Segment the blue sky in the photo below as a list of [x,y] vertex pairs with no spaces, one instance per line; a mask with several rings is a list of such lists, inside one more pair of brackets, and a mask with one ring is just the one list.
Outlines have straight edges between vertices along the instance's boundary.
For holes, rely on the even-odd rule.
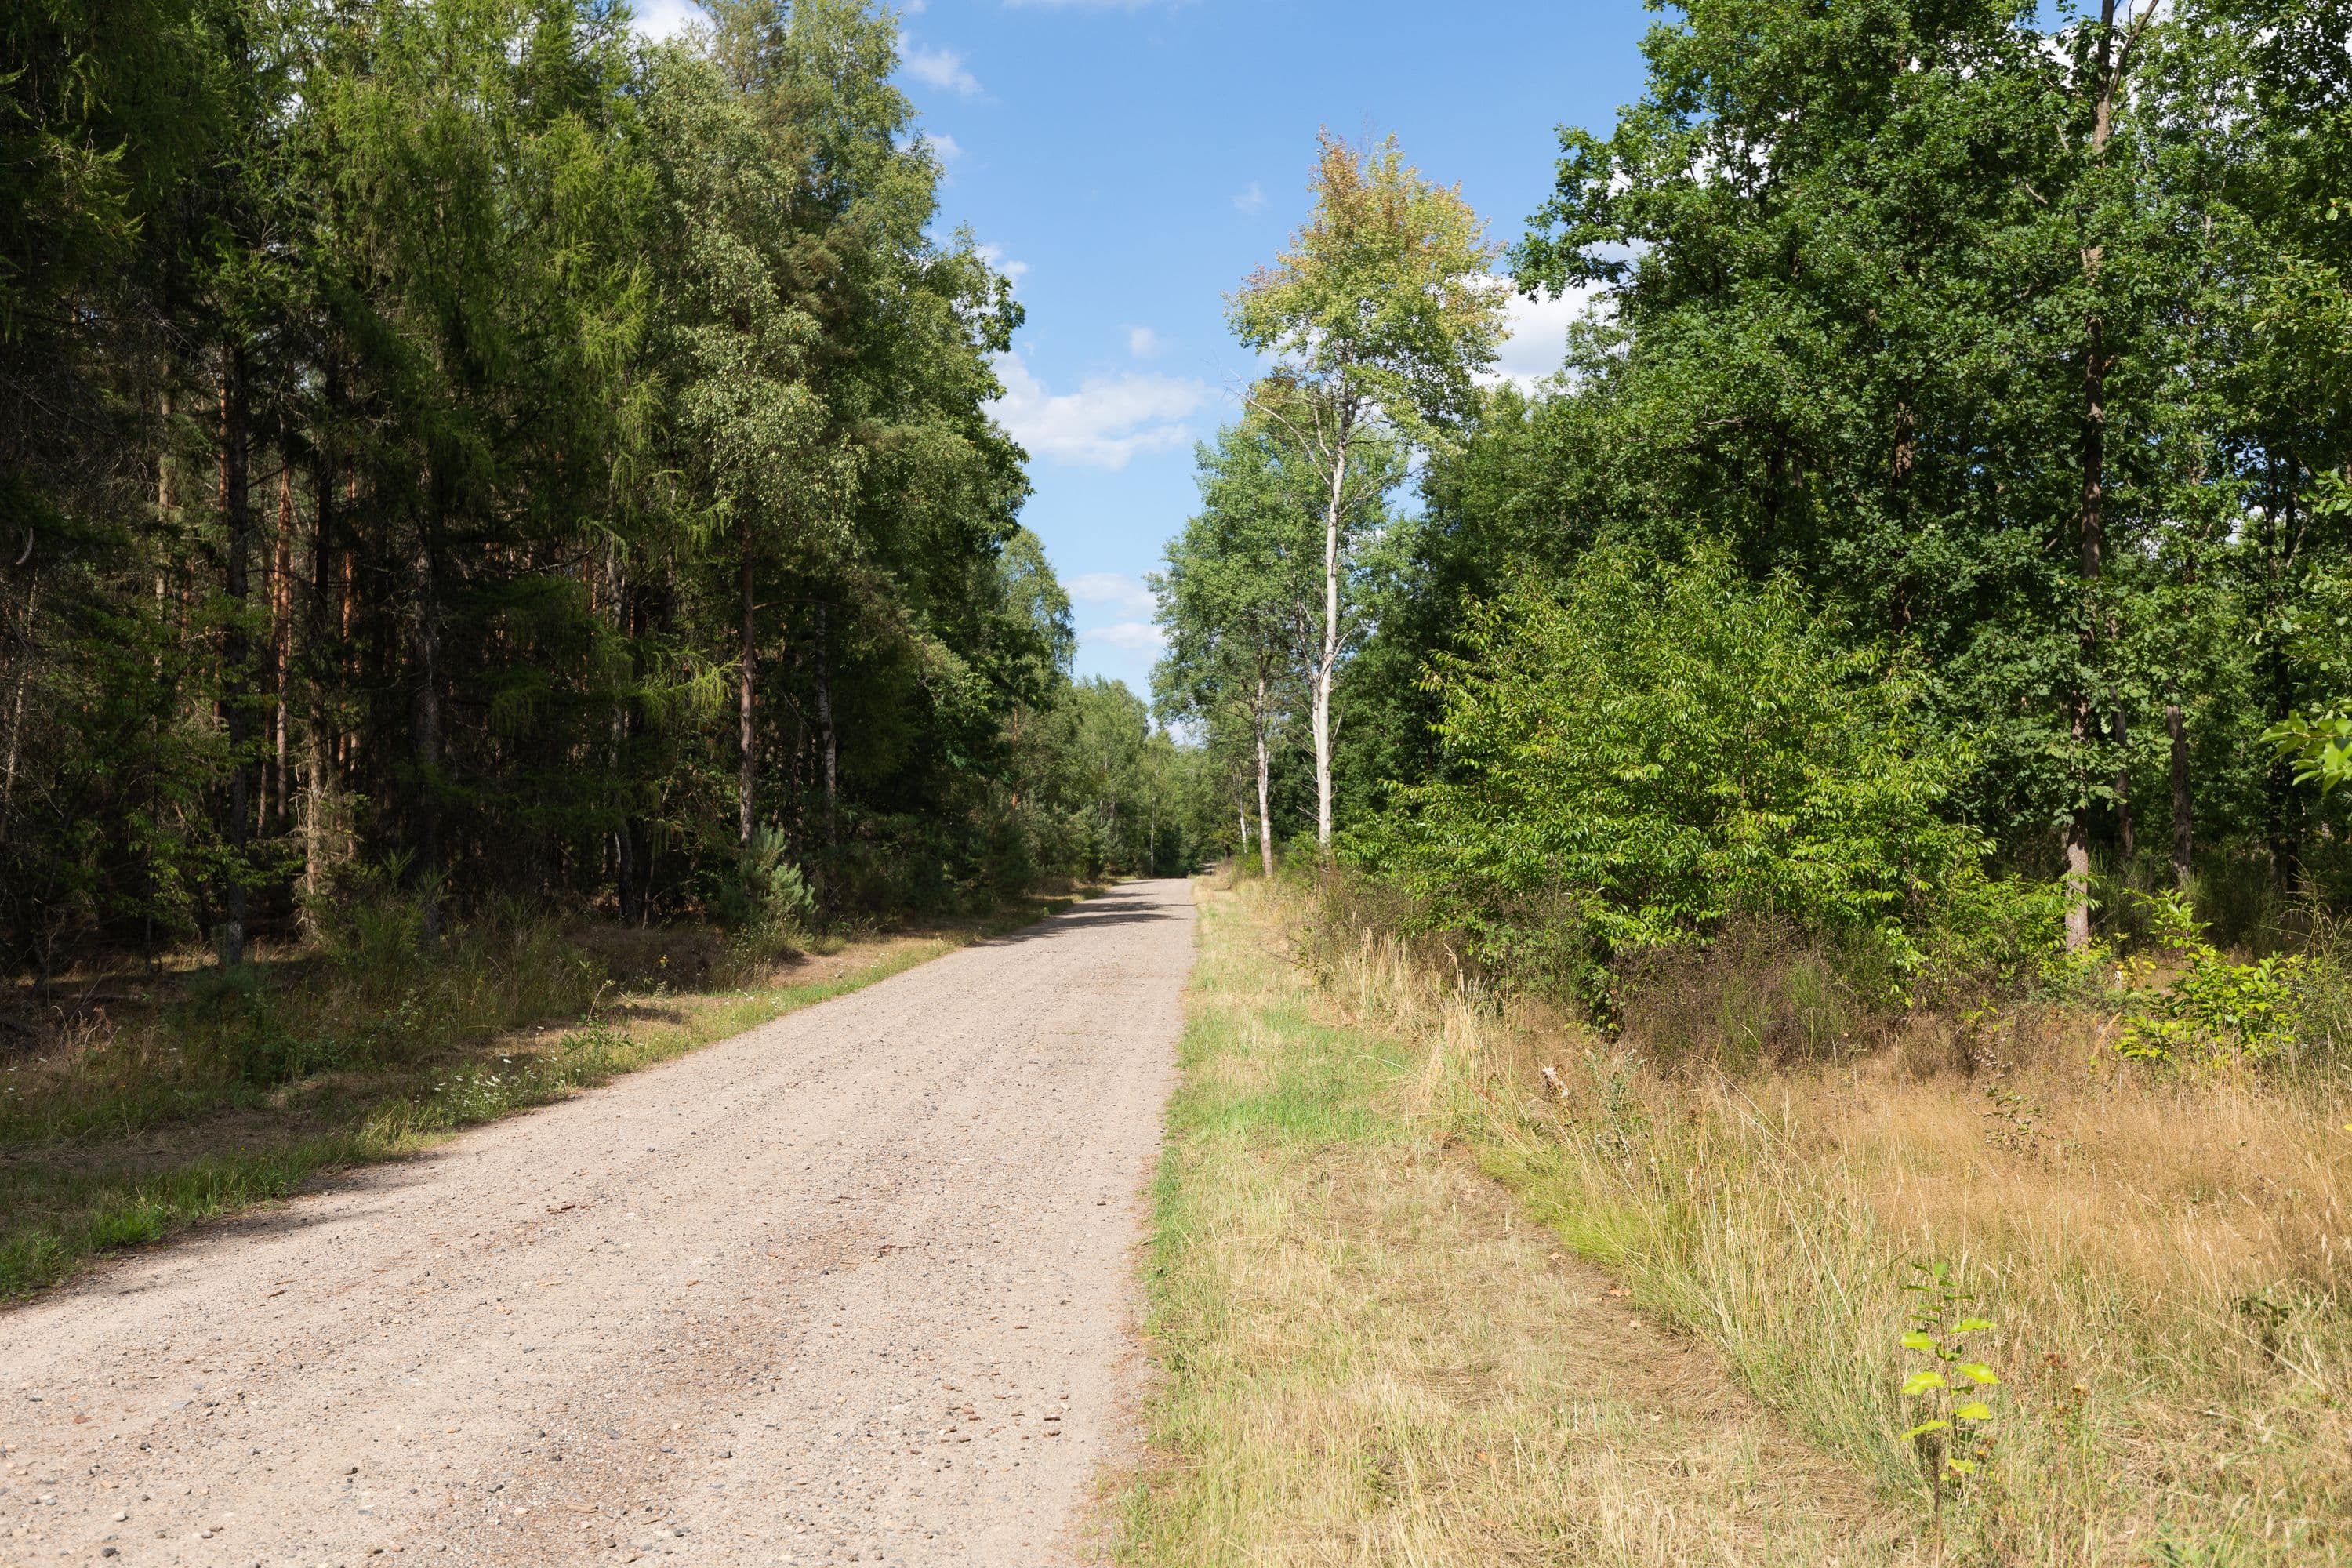
[[[1078,672],[1120,678],[1144,694],[1158,647],[1143,579],[1195,505],[1191,447],[1232,415],[1232,393],[1252,368],[1223,326],[1223,297],[1307,216],[1305,184],[1319,126],[1354,137],[1393,135],[1427,177],[1460,186],[1500,242],[1512,242],[1550,189],[1559,123],[1605,129],[1642,89],[1641,35],[1656,18],[1632,0],[1570,0],[1564,4],[1402,3],[1399,0],[926,0],[906,6],[903,83],[945,160],[941,226],[966,226],[1013,277],[1028,321],[1002,373],[1009,392],[997,414],[1030,451],[1034,495],[1024,514],[1073,595],[1080,634]],[[1570,305],[1518,306],[1504,371],[1530,380],[1557,366]],[[666,31],[691,14],[688,0],[637,0],[647,30]]]

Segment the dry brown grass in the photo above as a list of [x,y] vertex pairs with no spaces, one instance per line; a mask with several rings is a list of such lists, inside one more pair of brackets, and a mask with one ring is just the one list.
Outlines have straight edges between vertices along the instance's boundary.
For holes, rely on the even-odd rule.
[[[1953,1561],[2058,1564],[2329,1563],[2352,1558],[2352,1091],[2339,1073],[2273,1080],[2170,1074],[2116,1056],[2111,1019],[2074,1006],[2040,1006],[1965,1024],[1931,1018],[1829,1043],[1824,1062],[1666,1035],[1654,1009],[1643,1051],[1599,1039],[1537,1009],[1481,996],[1448,966],[1369,929],[1336,931],[1294,893],[1286,918],[1318,931],[1317,969],[1357,1022],[1414,1045],[1423,1102],[1582,1253],[1617,1272],[1643,1306],[1716,1345],[1748,1386],[1819,1441],[1924,1503],[1898,1393],[1908,1263],[1938,1258],[1958,1268],[2000,1331],[1987,1350],[2003,1376],[1993,1476],[1963,1500],[1948,1545]],[[1710,1010],[1685,994],[1684,1028]]]
[[1197,1568],[1211,1564],[1857,1564],[1902,1561],[1910,1520],[1885,1509],[1857,1475],[1798,1441],[1739,1389],[1717,1355],[1640,1317],[1609,1277],[1562,1252],[1552,1235],[1412,1112],[1419,1053],[1328,1021],[1330,1009],[1286,958],[1276,911],[1259,893],[1209,895],[1153,1247],[1152,1348],[1165,1374],[1150,1407],[1155,1458],[1124,1500],[1123,1560]]

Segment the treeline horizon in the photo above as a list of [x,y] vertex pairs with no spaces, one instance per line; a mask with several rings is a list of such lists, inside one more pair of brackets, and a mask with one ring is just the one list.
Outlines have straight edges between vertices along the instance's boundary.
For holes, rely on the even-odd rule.
[[86,948],[155,952],[196,939],[235,963],[255,934],[294,935],[310,903],[360,886],[419,900],[425,927],[514,898],[637,921],[685,914],[782,918],[981,905],[1051,878],[1186,863],[1180,756],[1123,688],[1072,679],[1069,603],[1020,515],[1025,457],[987,413],[1020,305],[965,234],[937,239],[939,162],[895,86],[896,20],[861,0],[719,0],[685,39],[645,44],[613,0],[41,0],[0,26],[0,932],[10,967],[45,974]]

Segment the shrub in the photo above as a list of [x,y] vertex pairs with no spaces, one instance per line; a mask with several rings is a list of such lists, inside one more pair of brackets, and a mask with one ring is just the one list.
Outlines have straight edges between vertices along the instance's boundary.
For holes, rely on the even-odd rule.
[[2123,1055],[2139,1059],[2188,1066],[2260,1065],[2295,1047],[2301,1035],[2309,963],[2301,955],[2266,955],[2249,963],[2234,963],[2213,945],[2182,898],[2168,891],[2147,899],[2157,940],[2179,965],[2167,983],[2155,984],[2160,963],[2150,954],[2135,955],[2118,966],[2126,990],[2127,1023],[2116,1044]]
[[1750,586],[1720,553],[1672,568],[1620,551],[1591,553],[1559,594],[1526,584],[1475,613],[1463,653],[1435,668],[1446,766],[1436,780],[1401,790],[1391,812],[1349,844],[1351,858],[1413,892],[1433,925],[1460,932],[1478,958],[1522,979],[1566,986],[1601,1005],[1612,961],[1708,938],[1735,914],[1782,921],[1862,955],[1898,994],[1936,960],[1974,966],[2009,963],[2038,939],[2045,911],[1983,877],[1984,841],[1942,809],[1966,756],[1914,723],[1912,685],[1879,654],[1853,650],[1785,578]]

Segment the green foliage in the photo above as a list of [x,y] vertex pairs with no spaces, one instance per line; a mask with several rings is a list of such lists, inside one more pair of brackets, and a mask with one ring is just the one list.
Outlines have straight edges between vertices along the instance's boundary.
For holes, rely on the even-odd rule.
[[1901,1338],[1904,1351],[1927,1360],[1906,1373],[1900,1393],[1919,1419],[1900,1438],[1913,1449],[1930,1491],[1939,1551],[1948,1501],[1981,1479],[1992,1457],[1994,1413],[1986,1394],[2002,1382],[1968,1342],[1975,1336],[1993,1331],[1995,1324],[1967,1310],[1975,1297],[1962,1290],[1949,1265],[1937,1261],[1912,1264],[1913,1277],[1904,1287],[1912,1300],[1909,1327]]
[[2268,954],[2246,963],[2234,962],[2213,946],[2183,898],[2168,891],[2148,899],[2155,941],[2165,957],[2137,953],[2117,967],[2117,982],[2125,990],[2126,1024],[2116,1045],[2125,1057],[2157,1063],[2199,1068],[2263,1065],[2294,1047],[2303,1034],[2305,995],[2310,978],[2310,962],[2302,954]]
[[1785,916],[1806,931],[1874,946],[1898,980],[1918,973],[1939,931],[1958,926],[1976,941],[1997,913],[1979,868],[1983,840],[1946,816],[1951,782],[1965,758],[1919,728],[1910,687],[1875,654],[1847,646],[1786,578],[1748,587],[1719,554],[1665,569],[1620,551],[1590,555],[1559,594],[1526,584],[1475,613],[1464,655],[1439,663],[1444,771],[1401,791],[1392,815],[1350,842],[1350,858],[1411,891],[1433,924],[1465,932],[1477,954],[1500,968],[1601,996],[1604,965],[1620,957],[1707,938],[1734,912]]
[[2296,784],[2316,784],[2324,795],[2352,779],[2352,717],[2337,706],[2315,715],[2291,714],[2264,731],[2263,739],[2275,748],[2281,758],[2294,766]]
[[[707,914],[763,931],[896,904],[987,905],[1036,879],[1139,858],[1076,842],[1070,800],[1036,817],[1016,775],[1039,765],[1026,719],[1070,702],[1068,603],[1019,513],[1023,457],[988,412],[1020,308],[967,235],[940,236],[938,158],[897,86],[898,24],[866,0],[724,0],[683,40],[644,45],[602,0],[437,0],[380,7],[220,0],[37,0],[0,30],[0,942],[10,964],[46,973],[84,952],[218,938],[223,957],[321,920],[404,923],[362,942],[391,974],[510,895],[614,911],[630,923]],[[398,859],[400,893],[333,910],[351,867]],[[764,883],[789,862],[817,908]]]

